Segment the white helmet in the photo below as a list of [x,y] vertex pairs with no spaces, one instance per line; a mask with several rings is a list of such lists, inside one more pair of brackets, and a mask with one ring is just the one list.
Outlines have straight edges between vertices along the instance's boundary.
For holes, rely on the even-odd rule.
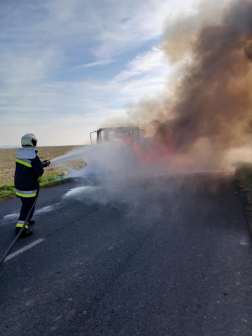
[[34,134],[30,133],[26,134],[21,138],[21,145],[24,146],[31,146],[36,147],[37,145],[37,139]]

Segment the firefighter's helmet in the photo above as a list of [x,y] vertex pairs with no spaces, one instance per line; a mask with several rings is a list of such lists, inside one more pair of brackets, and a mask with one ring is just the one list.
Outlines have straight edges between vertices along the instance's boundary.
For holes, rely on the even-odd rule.
[[24,146],[31,146],[36,147],[37,145],[37,139],[34,134],[30,133],[26,134],[21,138],[21,145]]

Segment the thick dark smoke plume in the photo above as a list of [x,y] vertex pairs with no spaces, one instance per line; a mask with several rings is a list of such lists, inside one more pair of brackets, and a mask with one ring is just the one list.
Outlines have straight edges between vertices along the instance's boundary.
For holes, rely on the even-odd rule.
[[174,22],[169,22],[165,34],[165,39],[161,47],[177,70],[165,89],[166,94],[161,94],[155,99],[150,100],[145,97],[137,107],[128,107],[129,120],[117,120],[109,121],[106,125],[119,126],[127,124],[132,124],[145,128],[147,136],[152,136],[154,142],[164,148],[172,149],[174,156],[169,161],[184,167],[199,169],[230,168],[235,161],[252,161],[252,0],[225,1],[211,0],[203,0],[195,13],[181,18]]
[[165,143],[167,138],[171,136],[175,153],[182,154],[189,153],[206,141],[209,143],[215,156],[220,158],[229,150],[246,146],[251,141],[252,129],[252,7],[252,1],[246,0],[231,2],[224,10],[221,19],[214,23],[203,25],[194,36],[186,31],[187,21],[184,22],[184,31],[176,33],[176,28],[183,27],[183,21],[176,24],[172,34],[168,34],[167,40],[164,44],[164,48],[171,60],[185,56],[188,49],[183,47],[183,43],[188,43],[188,48],[191,48],[190,64],[186,67],[185,72],[176,89],[171,104],[167,103],[166,113],[167,117],[165,121],[155,118],[156,131],[154,136],[157,141]]

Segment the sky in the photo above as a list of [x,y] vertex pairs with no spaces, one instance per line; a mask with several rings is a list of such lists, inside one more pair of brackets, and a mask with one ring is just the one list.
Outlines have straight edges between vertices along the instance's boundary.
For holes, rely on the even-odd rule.
[[124,117],[129,104],[136,105],[143,97],[152,97],[163,90],[173,69],[161,48],[165,26],[184,13],[192,11],[195,1],[191,0],[178,1],[173,0],[23,0],[1,0],[0,5],[0,145],[20,145],[20,138],[27,133],[34,133],[38,139],[38,145],[43,146],[68,145],[76,145],[89,143],[89,133],[97,129],[108,119]]

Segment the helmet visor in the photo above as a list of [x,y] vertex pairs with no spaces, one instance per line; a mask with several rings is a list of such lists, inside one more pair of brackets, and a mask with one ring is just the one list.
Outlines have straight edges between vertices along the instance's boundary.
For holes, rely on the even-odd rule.
[[31,141],[34,147],[38,146],[37,145],[37,141],[34,139],[31,140]]

